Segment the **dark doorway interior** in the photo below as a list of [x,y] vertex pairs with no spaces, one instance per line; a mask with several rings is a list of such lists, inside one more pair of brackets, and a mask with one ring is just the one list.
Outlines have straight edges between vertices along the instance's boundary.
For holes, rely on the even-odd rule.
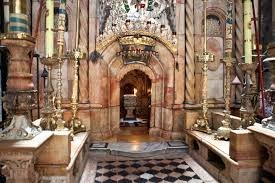
[[133,113],[138,122],[133,124],[121,123],[120,122],[122,128],[128,125],[135,127],[136,127],[140,126],[138,125],[145,126],[148,130],[150,122],[150,117],[151,107],[150,109],[151,101],[151,81],[149,77],[143,72],[139,70],[133,70],[126,74],[123,78],[120,83],[120,116],[121,120],[125,119],[127,112],[127,110],[124,105],[124,95],[135,95],[136,97],[136,105]]
[[4,127],[4,123],[7,119],[7,114],[3,107],[3,102],[2,97],[3,97],[6,90],[6,85],[8,73],[8,68],[9,52],[7,48],[0,45],[0,77],[1,85],[0,92],[1,96],[0,101],[0,128],[2,128]]

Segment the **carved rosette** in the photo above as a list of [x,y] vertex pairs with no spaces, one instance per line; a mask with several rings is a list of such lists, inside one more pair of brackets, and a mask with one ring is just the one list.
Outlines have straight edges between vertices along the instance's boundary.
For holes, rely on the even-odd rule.
[[194,54],[194,4],[193,0],[187,0],[186,3],[186,103],[193,104],[195,99],[195,91],[194,93],[195,85],[195,80],[194,75],[195,71]]

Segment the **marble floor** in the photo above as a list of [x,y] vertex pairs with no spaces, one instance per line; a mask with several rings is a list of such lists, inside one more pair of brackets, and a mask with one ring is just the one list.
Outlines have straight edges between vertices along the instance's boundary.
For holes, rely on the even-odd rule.
[[197,183],[201,182],[210,183],[216,183],[217,181],[192,159],[188,154],[184,153],[170,153],[156,156],[148,158],[133,158],[118,156],[97,152],[90,152],[89,156],[90,156],[85,168],[85,170],[79,183],[120,183],[135,182],[146,183],[144,182],[153,183],[160,182],[167,183],[171,182],[180,183],[191,182]]

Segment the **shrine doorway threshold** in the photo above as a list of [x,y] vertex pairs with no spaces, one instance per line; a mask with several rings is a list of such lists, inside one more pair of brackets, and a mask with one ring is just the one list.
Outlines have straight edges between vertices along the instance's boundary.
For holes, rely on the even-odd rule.
[[149,142],[158,142],[163,141],[165,140],[160,137],[154,136],[150,136],[149,134],[149,130],[147,126],[144,126],[140,127],[120,127],[120,131],[116,134],[107,140],[109,142],[125,142],[132,143]]

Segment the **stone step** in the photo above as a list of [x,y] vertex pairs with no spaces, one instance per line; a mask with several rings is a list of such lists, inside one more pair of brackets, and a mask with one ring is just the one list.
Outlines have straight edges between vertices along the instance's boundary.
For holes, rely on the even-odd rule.
[[93,143],[90,145],[90,149],[93,153],[108,154],[121,156],[137,158],[151,157],[156,156],[162,155],[170,153],[187,153],[188,151],[188,146],[184,143],[180,141],[169,141],[167,142],[151,142],[129,143],[124,142],[110,143]]

